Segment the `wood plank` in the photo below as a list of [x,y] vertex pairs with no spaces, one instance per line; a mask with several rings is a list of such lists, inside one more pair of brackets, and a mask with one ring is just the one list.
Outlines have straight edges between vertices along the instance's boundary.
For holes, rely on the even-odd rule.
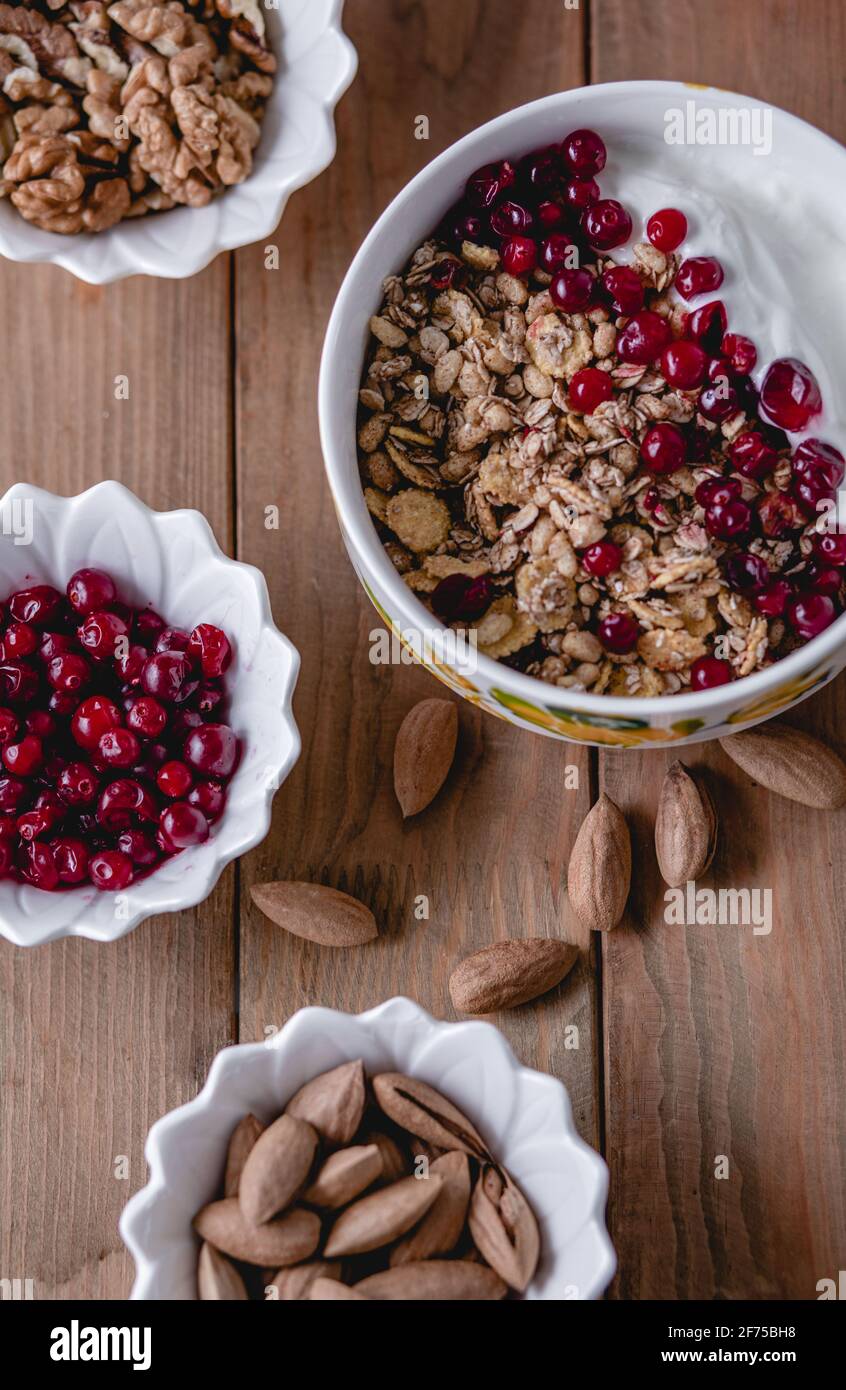
[[[230,870],[207,902],[194,910],[149,921],[114,946],[75,939],[28,952],[0,942],[0,1082],[4,1097],[0,1126],[0,1150],[7,1158],[0,1173],[0,1268],[7,1277],[33,1278],[36,1298],[125,1298],[132,1283],[133,1265],[118,1236],[117,1221],[127,1198],[147,1180],[142,1143],[156,1118],[195,1094],[217,1049],[234,1039],[234,873]],[[85,286],[58,269],[0,265],[0,313],[15,347],[6,354],[0,468],[3,487],[20,478],[62,493],[75,493],[105,477],[117,477],[158,509],[191,505],[204,511],[224,547],[232,542],[228,259],[223,258],[197,278],[183,283],[135,279],[102,290]],[[129,400],[114,401],[114,377],[129,375]],[[129,1157],[128,1181],[113,1176],[120,1155]]]
[[[672,754],[601,754],[601,785],[635,822],[637,873],[630,924],[602,943],[608,1157],[612,1175],[609,1216],[621,1267],[612,1291],[620,1298],[816,1298],[816,1281],[840,1269],[846,1229],[842,1168],[846,1131],[842,1102],[846,1023],[843,1006],[842,939],[846,851],[846,821],[794,806],[752,786],[715,744],[682,750],[682,761],[709,774],[722,818],[721,847],[704,887],[771,887],[775,922],[770,936],[728,926],[681,928],[664,924],[663,886],[654,859],[652,828],[660,783]],[[846,38],[844,7],[820,0],[797,7],[774,1],[653,4],[642,0],[595,0],[592,9],[592,76],[597,82],[644,76],[687,79],[750,93],[796,112],[842,139],[846,136],[846,100],[840,64]],[[791,714],[790,720],[832,741],[841,730],[846,697],[842,680]],[[722,1153],[731,1161],[728,1180],[715,1179],[715,1160]]]
[[[251,1041],[310,1002],[357,1011],[397,993],[410,994],[440,1017],[452,1017],[447,976],[460,957],[497,938],[573,930],[561,904],[567,850],[589,801],[589,755],[516,730],[462,703],[460,754],[449,785],[430,809],[404,827],[390,786],[393,738],[404,713],[418,699],[444,692],[424,671],[370,665],[367,635],[379,625],[345,557],[323,476],[313,403],[322,338],[334,294],[353,252],[381,209],[415,171],[453,140],[497,113],[582,79],[582,16],[535,0],[516,8],[435,2],[423,6],[372,6],[359,2],[346,8],[346,26],[360,53],[359,78],[339,109],[339,156],[329,173],[293,199],[279,234],[281,271],[266,272],[260,247],[237,257],[239,556],[262,566],[270,581],[276,618],[304,655],[295,709],[303,736],[302,760],[277,798],[273,834],[242,868],[241,1038]],[[595,1066],[594,985],[588,962],[545,1002],[496,1018],[522,1059],[564,1077],[582,1132],[595,1144],[598,1137]],[[283,877],[319,878],[370,902],[383,928],[380,942],[359,953],[321,951],[272,927],[250,905],[250,882]],[[570,761],[581,769],[580,791],[564,792],[564,766]],[[414,118],[423,113],[430,117],[430,141],[414,140]],[[418,893],[430,899],[429,922],[415,921],[412,907]],[[564,1028],[579,1024],[580,1050],[564,1051]],[[280,532],[264,529],[264,507],[280,507]]]

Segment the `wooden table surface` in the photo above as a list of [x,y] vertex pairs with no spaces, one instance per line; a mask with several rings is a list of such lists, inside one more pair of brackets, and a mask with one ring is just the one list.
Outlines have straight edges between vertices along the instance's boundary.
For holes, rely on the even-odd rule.
[[[310,1002],[356,1010],[405,992],[442,1017],[453,1017],[446,984],[451,965],[469,950],[505,936],[561,934],[585,947],[582,961],[561,989],[537,1004],[495,1018],[521,1059],[565,1080],[582,1136],[605,1154],[612,1174],[608,1221],[620,1261],[612,1298],[807,1298],[846,1261],[844,1076],[846,1029],[842,904],[846,895],[846,817],[803,810],[757,789],[713,744],[684,750],[689,765],[705,769],[722,809],[722,839],[709,883],[771,886],[776,920],[770,937],[728,927],[667,928],[651,840],[657,793],[669,756],[660,752],[598,753],[527,734],[462,705],[459,760],[448,791],[430,810],[403,826],[391,789],[391,744],[400,719],[417,698],[442,693],[423,670],[370,665],[367,635],[377,622],[345,556],[324,482],[316,422],[316,376],[324,328],[342,273],[375,217],[410,176],[454,140],[496,114],[541,95],[590,82],[656,77],[712,83],[777,103],[846,141],[846,9],[840,0],[582,0],[578,7],[555,0],[348,0],[345,25],[360,54],[359,76],[337,111],[338,158],[324,175],[292,198],[277,236],[280,270],[265,270],[264,244],[223,257],[188,282],[135,279],[108,288],[89,288],[58,269],[0,265],[0,313],[7,339],[0,446],[3,486],[21,478],[66,494],[115,476],[156,508],[199,507],[227,551],[264,569],[277,621],[303,654],[295,705],[303,756],[276,799],[272,833],[194,910],[148,921],[114,946],[74,939],[26,952],[0,942],[0,1277],[34,1278],[37,1298],[125,1298],[134,1274],[116,1227],[123,1204],[147,1180],[142,1145],[151,1122],[195,1094],[222,1045],[258,1039]],[[620,804],[635,826],[634,887],[625,924],[598,945],[576,931],[565,895],[567,857],[581,819],[601,788]],[[383,925],[380,943],[360,952],[325,952],[272,927],[250,904],[251,882],[284,877],[316,878],[363,897]],[[795,722],[834,741],[845,700],[842,680],[796,710]],[[414,920],[415,894],[429,895],[430,921]],[[565,765],[580,767],[580,791],[564,791]],[[414,117],[429,116],[430,140],[414,139]],[[116,375],[129,376],[129,400],[114,400]],[[265,530],[265,507],[279,506],[280,530]],[[719,1155],[729,1158],[728,1178],[714,1177]]]

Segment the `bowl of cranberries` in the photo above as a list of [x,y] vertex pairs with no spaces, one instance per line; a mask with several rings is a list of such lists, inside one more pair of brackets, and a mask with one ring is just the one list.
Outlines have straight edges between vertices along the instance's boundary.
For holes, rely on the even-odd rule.
[[262,839],[269,826],[271,799],[295,760],[300,746],[290,707],[298,655],[272,623],[266,585],[259,571],[223,556],[205,519],[197,512],[154,513],[121,485],[109,481],[75,498],[62,498],[18,484],[0,501],[0,932],[18,945],[38,944],[68,934],[114,940],[151,914],[194,906],[210,892],[226,863]]
[[372,600],[412,653],[458,693],[519,727],[572,741],[634,749],[717,738],[787,709],[835,676],[846,664],[846,329],[832,248],[845,215],[846,150],[788,113],[728,92],[643,80],[552,94],[483,125],[434,159],[398,194],[367,236],[346,275],[327,328],[318,392],[323,455],[347,550]]

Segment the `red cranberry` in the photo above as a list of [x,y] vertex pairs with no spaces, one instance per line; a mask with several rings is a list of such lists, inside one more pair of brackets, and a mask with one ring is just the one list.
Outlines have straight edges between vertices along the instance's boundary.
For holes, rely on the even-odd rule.
[[607,650],[616,654],[624,654],[634,649],[640,635],[640,627],[634,618],[626,613],[612,612],[600,621],[598,628],[598,636],[601,643]]
[[644,291],[642,283],[636,272],[630,266],[614,266],[605,271],[601,278],[601,284],[615,314],[630,317],[642,309],[644,301]]
[[621,245],[630,238],[632,230],[632,221],[628,211],[615,199],[601,199],[585,210],[582,223],[585,234],[592,248],[601,251],[605,251]]
[[75,638],[62,633],[46,632],[42,634],[39,646],[39,657],[46,665],[57,656],[66,653],[76,652],[77,648]]
[[72,653],[65,653],[55,657],[47,664],[47,680],[55,690],[75,694],[84,689],[91,681],[91,668],[89,662],[82,656]]
[[37,672],[25,662],[15,661],[6,661],[0,665],[0,691],[5,699],[13,705],[31,703],[37,694],[39,682]]
[[547,199],[540,202],[536,210],[537,219],[541,227],[549,231],[560,227],[565,219],[565,210],[559,202]]
[[839,592],[843,577],[837,568],[823,564],[817,559],[812,558],[808,563],[802,577],[802,587],[812,592],[826,595],[832,598],[836,598]]
[[698,659],[691,665],[690,682],[692,690],[703,690],[713,688],[730,682],[734,678],[730,662],[718,658],[705,656]]
[[74,573],[68,583],[66,592],[71,605],[76,612],[84,617],[98,610],[108,609],[115,601],[117,596],[115,584],[109,575],[97,569],[83,568]]
[[727,574],[732,588],[743,593],[754,593],[766,587],[770,579],[769,567],[763,558],[750,552],[740,552],[730,557],[727,566]]
[[77,706],[78,696],[71,692],[54,691],[49,698],[49,710],[58,717],[70,718]]
[[483,224],[481,215],[476,211],[459,206],[454,212],[449,223],[447,239],[459,244],[466,240],[475,243],[481,242],[483,235]]
[[47,810],[53,815],[54,824],[58,824],[66,815],[67,807],[55,790],[48,789],[39,793],[34,804],[34,810]]
[[85,699],[77,708],[71,720],[71,732],[76,742],[85,749],[94,750],[102,734],[121,725],[122,721],[120,710],[112,700],[102,695],[94,695]]
[[[17,832],[17,825],[16,818],[14,814],[5,813],[0,816],[0,840],[16,837]],[[210,786],[215,784],[206,784]]]
[[606,147],[600,136],[591,129],[580,129],[570,133],[562,143],[561,150],[565,162],[570,173],[581,178],[589,178],[602,171],[605,166],[607,155]]
[[670,340],[671,334],[668,322],[650,310],[643,310],[631,319],[617,338],[617,349],[619,357],[625,362],[647,365],[654,361],[661,353]]
[[142,695],[135,702],[126,717],[127,726],[143,738],[157,738],[167,722],[167,713],[163,705],[149,695]]
[[17,743],[7,743],[2,750],[2,759],[9,772],[21,777],[28,777],[33,775],[41,765],[43,760],[43,747],[41,739],[36,736],[27,734]]
[[568,314],[584,310],[590,302],[594,287],[594,278],[586,269],[563,269],[552,280],[549,291],[553,303]]
[[569,391],[569,400],[574,410],[590,415],[604,402],[613,397],[613,384],[609,373],[597,368],[584,368],[576,373],[571,381]]
[[806,640],[815,637],[831,624],[836,616],[835,606],[831,598],[826,595],[812,593],[795,598],[787,605],[787,616],[789,621],[799,635]]
[[817,438],[811,438],[802,441],[793,455],[792,466],[794,475],[813,486],[833,493],[842,483],[846,469],[846,461],[840,451],[833,446]]
[[156,640],[159,634],[165,626],[164,620],[153,610],[148,608],[140,611],[136,614],[134,622],[134,634],[138,642],[148,647]]
[[226,799],[226,793],[223,784],[214,780],[199,783],[192,788],[187,797],[188,802],[202,811],[210,823],[219,817],[223,810]]
[[90,880],[97,889],[103,891],[121,891],[130,886],[134,878],[134,869],[132,861],[127,855],[118,850],[104,849],[91,857],[88,868]]
[[732,444],[730,450],[730,457],[735,468],[746,477],[759,481],[774,470],[778,463],[778,456],[765,442],[761,435],[755,431],[747,431],[739,436]]
[[787,431],[796,432],[806,429],[810,422],[822,410],[822,397],[816,378],[807,366],[796,358],[782,358],[775,361],[768,367],[761,388],[760,405],[766,416],[776,425]]
[[149,778],[154,780],[158,769],[170,756],[169,750],[163,743],[153,742],[145,745],[142,751],[142,755],[138,763],[133,770],[133,774],[137,777]]
[[654,213],[647,222],[647,235],[651,243],[662,252],[673,252],[683,242],[687,234],[688,225],[686,216],[677,208],[665,208]]
[[35,840],[22,845],[18,863],[22,877],[33,886],[46,891],[53,891],[58,884],[59,878],[51,845]]
[[132,767],[140,755],[141,745],[135,734],[128,729],[116,728],[103,733],[98,740],[96,756],[99,764],[107,769]]
[[697,503],[706,508],[716,503],[723,503],[742,495],[742,486],[738,479],[720,476],[716,477],[710,476],[699,483],[695,490],[694,496]]
[[113,659],[116,653],[118,640],[127,636],[127,623],[115,613],[99,611],[89,615],[78,630],[78,639],[85,652],[95,660],[105,661]]
[[42,838],[53,830],[59,821],[55,813],[50,807],[46,807],[26,812],[17,819],[17,833],[22,841],[32,841]]
[[194,730],[188,735],[185,745],[185,760],[200,773],[206,776],[228,778],[234,770],[238,757],[238,741],[233,731],[226,724],[208,723]]
[[160,856],[159,851],[152,837],[145,832],[137,829],[130,829],[122,832],[118,838],[117,843],[118,849],[132,860],[134,864],[144,867],[148,867],[156,863]]
[[564,198],[567,205],[575,212],[581,213],[596,203],[600,197],[600,190],[599,185],[594,178],[585,179],[575,178],[567,182],[564,191]]
[[515,183],[516,171],[509,161],[505,160],[497,164],[488,164],[475,171],[467,181],[465,192],[468,201],[480,207],[491,207],[505,190]]
[[705,522],[707,530],[716,538],[722,540],[738,540],[746,536],[751,528],[752,520],[752,512],[748,504],[740,498],[733,498],[725,502],[716,502],[706,511]]
[[32,655],[38,648],[38,637],[36,631],[31,625],[24,623],[12,623],[3,636],[3,646],[5,654],[8,658],[20,659]]
[[148,650],[139,644],[130,645],[124,655],[115,658],[115,669],[124,686],[134,687],[140,684],[143,668],[148,658]]
[[539,252],[539,262],[541,267],[546,273],[553,275],[558,271],[572,265],[573,256],[577,250],[567,234],[555,232],[541,242]]
[[19,805],[27,790],[26,784],[17,777],[11,776],[0,777],[0,813],[16,813]]
[[703,417],[713,422],[718,423],[726,419],[731,415],[736,413],[739,408],[739,403],[737,393],[734,387],[727,385],[727,378],[722,378],[719,383],[708,387],[701,391],[697,404],[698,411]]
[[757,349],[753,341],[747,337],[733,333],[726,333],[720,345],[721,354],[728,359],[732,371],[739,375],[746,376],[753,370],[757,361]]
[[805,519],[795,499],[785,492],[773,491],[765,494],[757,503],[758,516],[763,534],[770,539],[780,539],[786,537],[790,532],[804,527]]
[[12,710],[4,708],[0,708],[0,746],[15,740],[17,736],[19,728],[19,720]]
[[753,596],[753,602],[755,606],[765,617],[780,617],[784,612],[792,591],[790,585],[786,580],[779,578],[773,578]]
[[89,854],[88,848],[82,840],[71,836],[59,836],[51,842],[55,865],[60,883],[78,884],[87,880],[88,876]]
[[201,726],[204,722],[201,716],[196,710],[189,708],[181,708],[171,717],[167,736],[176,743],[190,731]]
[[[840,532],[828,532],[816,535],[814,539],[814,548],[817,555],[829,564],[837,566],[846,566],[846,533]],[[2,727],[0,727],[0,742],[3,741]],[[0,711],[0,716],[5,712]]]
[[44,628],[53,617],[61,613],[64,598],[56,589],[48,585],[39,585],[14,593],[9,600],[9,613],[15,621],[28,624],[37,628]]
[[121,830],[131,828],[134,818],[151,822],[158,820],[158,810],[154,799],[150,792],[134,779],[125,778],[112,781],[101,793],[97,808],[97,820],[107,830]]
[[178,760],[172,760],[164,763],[157,773],[156,781],[159,789],[166,796],[176,799],[184,797],[190,789],[193,781],[193,774],[186,764]]
[[693,390],[704,382],[707,365],[707,355],[697,342],[682,339],[671,343],[663,350],[660,360],[661,372],[670,385],[682,390]]
[[45,710],[36,710],[25,716],[25,725],[27,733],[37,736],[45,740],[54,736],[56,732],[56,722],[52,715]]
[[446,256],[435,265],[430,274],[430,284],[437,290],[441,291],[453,286],[457,288],[463,281],[465,276],[465,269],[462,263],[455,256]]
[[546,148],[533,151],[521,160],[519,166],[519,176],[522,182],[529,185],[535,192],[553,190],[559,185],[563,172],[559,153],[555,145]]
[[184,652],[169,650],[154,654],[147,662],[142,672],[142,684],[145,692],[166,703],[175,702],[191,676],[190,662]]
[[537,262],[537,246],[532,238],[524,236],[513,236],[503,243],[501,254],[503,269],[509,274],[516,276],[526,275],[535,269]]
[[641,458],[651,473],[660,475],[673,473],[685,464],[686,456],[686,445],[684,435],[676,426],[666,422],[660,422],[653,425],[647,432],[641,444],[640,451]]
[[154,653],[159,653],[167,651],[173,651],[186,652],[190,640],[189,633],[185,630],[173,627],[166,627],[159,633],[154,646]]
[[[522,204],[510,200],[506,200],[497,207],[492,214],[490,219],[492,231],[498,236],[506,238],[516,235],[528,233],[533,225],[534,219],[530,210]],[[558,205],[550,204],[549,206],[555,207]]]
[[674,283],[677,290],[686,300],[718,289],[724,278],[724,273],[719,261],[715,257],[692,257],[681,263]]
[[14,875],[15,859],[15,844],[13,840],[6,838],[0,840],[0,880]]
[[[220,686],[211,681],[200,685],[191,700],[200,714],[206,716],[214,712],[222,702],[224,698],[224,694]],[[475,604],[482,601],[483,597],[493,592],[489,582],[484,586],[480,586],[479,580],[473,580],[468,591],[473,590],[470,601]],[[486,600],[479,612],[483,612],[489,604]]]
[[99,778],[90,766],[81,762],[70,762],[60,771],[56,784],[58,793],[67,804],[74,806],[83,806],[91,804],[97,797],[99,790]]
[[583,553],[581,557],[582,564],[587,573],[595,577],[604,577],[619,569],[623,561],[623,553],[620,547],[611,541],[601,540],[588,547]]
[[475,579],[459,574],[454,574],[446,577],[439,582],[432,594],[432,604],[434,612],[445,621],[471,620],[480,616],[486,611],[493,599],[493,590],[490,580],[485,576]]
[[202,811],[198,808],[184,801],[178,801],[163,810],[159,824],[160,835],[165,848],[172,852],[176,852],[204,842],[209,837],[209,825]]
[[713,353],[717,351],[725,335],[727,326],[727,317],[725,307],[722,301],[716,300],[708,303],[687,314],[685,321],[685,332],[687,337],[694,340],[707,351]]

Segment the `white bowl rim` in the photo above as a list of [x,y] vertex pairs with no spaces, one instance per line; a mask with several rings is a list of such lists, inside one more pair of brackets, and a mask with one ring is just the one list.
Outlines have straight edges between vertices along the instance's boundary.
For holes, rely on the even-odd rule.
[[599,1298],[617,1271],[617,1257],[604,1219],[610,1176],[606,1160],[582,1138],[575,1126],[569,1094],[561,1078],[521,1063],[507,1039],[493,1023],[478,1019],[437,1020],[415,1000],[400,994],[356,1015],[319,1005],[310,1005],[296,1011],[279,1031],[264,1042],[231,1044],[219,1050],[211,1061],[205,1083],[193,1099],[165,1113],[150,1127],[143,1151],[149,1168],[148,1182],[126,1203],[119,1220],[119,1232],[136,1264],[137,1277],[130,1297],[135,1300],[142,1275],[155,1261],[144,1248],[145,1215],[166,1187],[166,1176],[160,1150],[160,1136],[177,1117],[185,1118],[213,1107],[225,1071],[239,1057],[245,1060],[283,1046],[286,1033],[308,1020],[343,1018],[365,1026],[403,1019],[421,1022],[439,1034],[449,1031],[453,1037],[480,1034],[495,1038],[501,1054],[515,1072],[541,1080],[555,1097],[563,1127],[561,1136],[590,1163],[597,1182],[592,1205],[585,1210],[582,1227],[593,1225],[602,1257],[592,1282],[585,1287],[584,1300]]
[[[326,332],[319,374],[319,425],[325,468],[337,513],[359,552],[365,553],[406,624],[413,629],[443,627],[402,580],[385,554],[362,496],[351,511],[344,503],[345,476],[341,461],[349,441],[333,425],[331,403],[335,393],[334,375],[344,313],[362,264],[385,227],[402,208],[417,198],[432,177],[451,161],[458,163],[480,140],[498,131],[506,132],[515,115],[547,109],[588,94],[648,94],[689,97],[692,92],[715,93],[729,101],[766,106],[815,139],[826,144],[843,159],[846,186],[846,148],[817,127],[772,103],[716,87],[675,81],[647,79],[598,84],[568,89],[516,107],[468,133],[430,161],[390,202],[363,241],[340,286]],[[765,670],[709,690],[654,697],[610,696],[565,690],[524,674],[480,652],[476,657],[480,674],[495,687],[506,686],[529,702],[544,705],[565,702],[569,708],[595,716],[652,720],[672,714],[677,722],[722,708],[730,691],[732,699],[755,700],[830,658],[846,641],[846,611],[821,634]]]
[[[212,892],[225,868],[262,841],[268,834],[271,822],[273,798],[298,760],[301,750],[301,737],[293,714],[292,701],[300,666],[299,652],[274,622],[266,579],[257,567],[230,557],[221,549],[210,523],[203,513],[191,508],[161,509],[149,507],[130,489],[116,480],[108,479],[68,496],[21,482],[12,484],[0,498],[0,512],[8,501],[20,497],[56,501],[70,505],[84,498],[102,497],[106,500],[119,496],[124,503],[149,513],[188,518],[203,534],[214,562],[225,568],[237,568],[250,574],[259,607],[261,626],[272,633],[286,653],[290,663],[287,680],[279,693],[279,711],[290,740],[289,752],[273,770],[275,785],[265,785],[262,802],[256,801],[254,821],[226,851],[220,851],[208,874],[177,890],[177,884],[168,899],[153,905],[139,901],[134,903],[125,918],[115,919],[115,928],[107,933],[87,923],[86,914],[70,923],[34,932],[30,937],[23,936],[8,921],[4,912],[0,912],[0,935],[19,947],[34,947],[71,936],[79,936],[103,943],[119,940],[145,920],[170,912],[187,910],[204,901]],[[61,896],[71,902],[77,889],[68,889]],[[136,886],[142,888],[147,879],[141,879]]]
[[[320,99],[320,115],[325,139],[313,156],[281,181],[270,198],[263,204],[263,214],[250,229],[249,236],[245,239],[242,222],[239,226],[233,219],[227,231],[218,219],[218,232],[205,249],[199,252],[184,251],[181,259],[169,261],[153,253],[145,254],[146,242],[132,248],[132,255],[125,249],[118,251],[105,247],[102,261],[90,263],[81,260],[76,245],[78,238],[51,233],[51,244],[14,251],[0,226],[0,257],[19,264],[53,264],[85,283],[96,285],[110,284],[134,276],[142,275],[157,279],[186,279],[198,274],[220,255],[253,245],[272,233],[279,224],[291,195],[317,178],[334,160],[338,148],[334,117],[336,106],[355,78],[358,67],[358,52],[342,27],[345,0],[329,0],[323,37],[333,35],[341,62],[334,81]],[[220,197],[237,196],[238,190],[250,187],[248,179],[242,184],[233,186]],[[272,22],[282,19],[275,6],[269,12]],[[111,229],[96,236],[108,237]]]

